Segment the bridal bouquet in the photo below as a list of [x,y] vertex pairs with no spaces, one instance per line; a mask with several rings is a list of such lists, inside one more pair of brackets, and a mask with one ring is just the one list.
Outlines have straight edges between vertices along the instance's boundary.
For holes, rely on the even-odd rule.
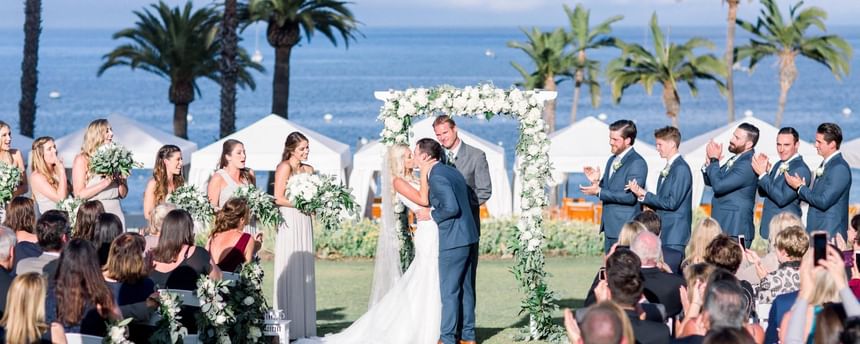
[[70,227],[74,229],[76,217],[78,209],[84,201],[73,197],[69,197],[59,202],[56,206],[58,210],[64,211],[68,214]]
[[5,207],[6,204],[12,200],[15,191],[19,185],[21,176],[21,172],[16,165],[0,162],[0,207]]
[[254,185],[242,185],[234,192],[233,197],[245,199],[252,213],[263,225],[275,228],[283,221],[279,212],[274,202],[274,197],[259,190]]
[[135,161],[134,160],[131,152],[123,146],[112,142],[99,147],[90,159],[89,165],[89,169],[93,174],[106,175],[113,175],[120,174],[124,176],[130,175],[132,169],[143,167],[143,164]]
[[204,193],[200,192],[195,185],[184,185],[176,189],[167,196],[166,201],[175,205],[179,208],[183,209],[189,212],[195,220],[205,223],[210,223],[214,215],[214,210],[212,206]]
[[338,181],[334,176],[324,175],[299,174],[290,178],[286,190],[286,197],[296,209],[306,214],[314,214],[326,229],[333,229],[345,218],[354,218],[358,215],[359,207],[349,189]]

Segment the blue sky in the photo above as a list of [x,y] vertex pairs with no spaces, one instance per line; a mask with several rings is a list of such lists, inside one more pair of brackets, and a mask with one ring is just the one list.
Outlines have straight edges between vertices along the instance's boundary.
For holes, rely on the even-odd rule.
[[[564,25],[566,20],[561,8],[562,4],[575,5],[575,1],[545,0],[354,0],[352,7],[358,19],[365,24],[365,28],[409,26],[435,27],[552,26]],[[592,10],[592,21],[621,13],[625,18],[621,25],[638,26],[646,24],[652,12],[657,11],[663,24],[674,25],[724,26],[726,11],[720,0],[584,0],[584,4]],[[43,22],[46,29],[65,28],[123,28],[134,20],[131,11],[147,5],[153,1],[121,0],[43,0]],[[828,25],[856,25],[856,18],[860,11],[860,0],[809,0],[805,4],[822,7],[830,14]],[[23,1],[4,0],[0,12],[0,28],[21,28],[23,23]],[[739,17],[752,19],[756,16],[759,6],[758,1],[742,1]],[[777,0],[783,9],[795,1]],[[181,4],[186,1],[166,0],[171,4]],[[194,1],[199,5],[211,4],[211,1]]]

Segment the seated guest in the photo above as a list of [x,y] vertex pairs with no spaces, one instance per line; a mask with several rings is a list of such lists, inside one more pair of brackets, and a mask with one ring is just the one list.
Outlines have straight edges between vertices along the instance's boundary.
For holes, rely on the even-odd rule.
[[712,218],[706,217],[700,221],[696,228],[692,232],[686,255],[684,260],[681,265],[682,270],[691,264],[705,263],[704,257],[706,252],[706,248],[716,236],[722,233],[722,230],[718,222]]
[[244,264],[252,259],[258,247],[258,242],[254,241],[249,233],[243,231],[245,225],[250,221],[250,210],[246,201],[239,198],[230,198],[217,213],[213,228],[207,246],[218,266],[223,271],[234,272]]
[[768,326],[765,333],[765,339],[764,343],[779,343],[778,332],[779,328],[785,315],[792,307],[796,301],[799,293],[796,291],[776,296],[773,301],[768,316]]
[[739,279],[748,281],[753,285],[761,284],[761,279],[768,274],[779,269],[781,262],[778,258],[778,253],[775,245],[778,234],[785,229],[794,226],[805,228],[800,218],[794,214],[789,212],[783,212],[772,217],[769,223],[768,252],[761,260],[760,268],[762,268],[766,275],[761,275],[756,265],[748,261],[744,261],[738,271],[737,275]]
[[[732,274],[736,274],[743,260],[744,250],[740,245],[738,241],[724,234],[719,234],[706,248],[706,254],[705,259],[706,263],[710,264],[723,269]],[[744,280],[740,280],[741,287],[744,289],[748,302],[747,315],[751,317],[756,308],[755,303],[756,299],[755,294],[755,290],[749,282]]]
[[16,301],[10,303],[8,308],[0,320],[0,342],[7,343],[65,343],[65,332],[62,326],[56,322],[46,322],[46,305],[47,283],[44,277],[36,273],[28,273],[16,276],[4,297]]
[[134,322],[129,326],[130,338],[133,342],[145,342],[152,330],[148,323],[153,310],[157,307],[157,303],[150,302],[150,296],[156,291],[154,282],[148,276],[148,268],[147,263],[143,257],[145,246],[145,239],[137,233],[124,233],[117,237],[110,247],[108,258],[102,274],[113,295],[114,301],[120,308],[123,318],[134,317]]
[[668,343],[670,338],[669,330],[665,323],[647,320],[642,320],[643,314],[637,306],[643,295],[645,284],[644,278],[640,267],[641,263],[637,255],[629,250],[620,250],[613,253],[607,260],[606,280],[600,282],[595,290],[595,294],[598,302],[609,300],[613,301],[625,311],[632,326],[636,342],[644,344],[653,343]]
[[635,221],[631,221],[624,224],[621,229],[619,236],[618,242],[612,247],[616,248],[620,246],[624,246],[629,247],[637,234],[648,229],[641,223]]
[[684,285],[685,281],[678,275],[666,272],[658,268],[658,264],[661,251],[661,241],[657,236],[650,232],[646,231],[639,234],[634,240],[631,246],[631,250],[641,259],[641,272],[644,278],[644,294],[649,302],[663,304],[665,307],[667,317],[675,317],[683,310],[681,301],[679,288]]
[[146,243],[145,251],[148,253],[157,246],[164,218],[167,214],[169,212],[177,208],[175,205],[168,203],[160,203],[154,208],[150,217],[149,224],[147,228],[147,232],[145,237]]
[[747,316],[745,293],[735,279],[728,274],[729,279],[712,281],[708,283],[704,295],[698,295],[696,300],[692,302],[691,307],[677,335],[679,339],[674,343],[701,343],[704,337],[712,332],[727,328],[741,330],[745,329]]
[[67,244],[58,261],[58,265],[54,281],[49,284],[46,305],[46,314],[49,321],[56,321],[63,325],[66,333],[78,333],[99,336],[106,336],[106,320],[121,320],[121,315],[115,303],[110,289],[105,282],[100,270],[96,248],[92,243],[81,239],[73,239]]
[[16,243],[16,236],[14,232],[7,227],[0,225],[0,317],[3,314],[6,307],[6,295],[12,282],[13,277],[12,272],[13,272],[14,250]]
[[17,238],[17,243],[15,247],[14,263],[15,267],[19,261],[27,258],[40,256],[42,252],[37,243],[36,231],[35,230],[36,226],[35,203],[32,199],[19,196],[11,200],[7,207],[6,217],[3,224],[14,231]]
[[159,245],[153,250],[154,268],[150,273],[150,277],[159,288],[190,290],[196,290],[196,283],[200,276],[207,275],[214,279],[220,279],[222,274],[207,250],[194,244],[193,221],[189,213],[181,209],[177,209],[168,213],[164,220],[161,234],[159,238]]
[[37,238],[40,248],[43,252],[40,256],[28,258],[19,261],[16,267],[16,274],[19,275],[30,272],[33,272],[41,274],[45,273],[49,277],[53,276],[54,270],[44,271],[46,266],[59,258],[65,241],[68,230],[68,225],[67,218],[64,212],[57,210],[50,210],[41,215],[37,223]]
[[747,250],[747,255],[756,267],[758,276],[763,277],[757,289],[757,302],[761,304],[770,304],[776,296],[799,290],[799,272],[800,260],[806,252],[809,246],[809,237],[801,226],[792,226],[779,232],[775,239],[776,251],[780,265],[778,269],[769,273],[758,258],[755,252]]
[[708,331],[708,334],[703,339],[702,344],[721,344],[725,343],[744,344],[755,344],[756,342],[749,332],[741,329],[733,328],[722,328],[712,331]]
[[84,239],[93,242],[95,238],[96,227],[98,223],[98,219],[99,215],[105,212],[103,205],[99,200],[91,200],[83,203],[78,209],[75,219],[75,227],[72,232],[72,238]]
[[605,343],[622,344],[632,344],[636,342],[632,327],[629,319],[624,311],[618,305],[611,301],[605,301],[592,306],[587,309],[580,324],[578,324],[570,309],[564,309],[564,322],[570,344],[601,344]]
[[100,265],[103,266],[106,264],[111,244],[116,237],[123,233],[122,223],[119,217],[111,213],[103,213],[99,215],[97,223],[93,242],[96,246],[98,250]]
[[[661,257],[661,261],[665,263],[671,271],[679,275],[682,273],[681,264],[684,259],[684,252],[675,249],[661,244],[661,249],[662,253]],[[662,228],[662,222],[660,216],[654,211],[650,210],[646,210],[635,216],[633,220],[642,223],[647,230],[659,237],[661,236]]]
[[[705,289],[712,273],[717,268],[712,265],[705,263],[700,263],[687,266],[684,272],[686,286],[681,287],[681,293],[684,316],[687,317],[691,314],[691,307],[699,300],[697,306],[701,308],[704,297]],[[681,322],[676,322],[676,333],[680,331]]]

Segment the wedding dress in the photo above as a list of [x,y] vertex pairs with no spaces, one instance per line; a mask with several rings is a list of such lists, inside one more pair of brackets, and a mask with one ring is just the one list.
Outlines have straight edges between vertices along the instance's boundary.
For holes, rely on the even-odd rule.
[[[436,343],[439,338],[442,306],[439,287],[438,266],[439,245],[437,224],[433,221],[418,221],[414,237],[415,245],[415,257],[409,268],[385,296],[349,327],[340,333],[319,337],[299,340],[298,343],[372,344],[392,343]],[[421,207],[399,194],[398,198],[411,210],[416,211]]]

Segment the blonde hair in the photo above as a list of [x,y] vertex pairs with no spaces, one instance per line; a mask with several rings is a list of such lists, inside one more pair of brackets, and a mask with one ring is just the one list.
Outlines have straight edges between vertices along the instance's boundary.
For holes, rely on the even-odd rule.
[[800,260],[809,248],[809,236],[801,226],[791,226],[781,230],[774,240],[774,247],[781,250],[784,250],[788,257],[794,260]]
[[700,263],[704,262],[707,247],[713,239],[723,232],[722,231],[721,227],[717,221],[711,217],[707,217],[702,219],[693,232],[688,245],[688,251],[684,261],[688,264]]
[[768,241],[769,243],[768,248],[769,252],[774,252],[776,248],[775,243],[776,243],[776,239],[780,232],[792,226],[798,226],[804,229],[804,226],[800,218],[795,214],[788,212],[782,212],[772,217],[769,223],[769,234]]
[[831,302],[839,302],[839,296],[837,287],[835,281],[826,269],[819,267],[815,267],[813,271],[815,288],[809,299],[809,306],[816,306]]
[[641,232],[648,229],[641,223],[636,221],[632,221],[624,224],[621,228],[617,245],[630,246],[636,236]]
[[93,152],[101,146],[104,142],[104,137],[109,127],[109,122],[105,119],[96,119],[89,124],[85,132],[80,153],[88,159],[91,158]]
[[168,203],[160,203],[151,211],[150,218],[150,223],[148,229],[148,235],[159,235],[161,232],[161,230],[165,216],[171,211],[178,208],[174,204]]
[[400,144],[392,146],[388,151],[387,158],[390,173],[392,177],[400,177],[408,181],[413,181],[414,177],[411,172],[407,172],[403,158],[404,153],[408,153],[411,151],[407,145]]
[[40,137],[34,140],[31,147],[30,162],[31,173],[38,173],[45,177],[48,182],[54,189],[58,189],[60,185],[59,177],[55,174],[55,170],[45,162],[43,149],[46,145],[54,141],[52,137],[44,136],[45,137]]
[[27,273],[17,276],[12,282],[7,294],[8,303],[0,323],[6,330],[5,339],[6,343],[15,344],[26,344],[38,342],[43,333],[47,331],[49,327],[45,322],[46,279],[37,273]]
[[686,281],[687,294],[689,303],[692,303],[694,295],[693,288],[695,288],[697,280],[706,283],[709,281],[711,275],[716,268],[714,265],[706,263],[696,263],[687,265],[683,270],[683,274]]

